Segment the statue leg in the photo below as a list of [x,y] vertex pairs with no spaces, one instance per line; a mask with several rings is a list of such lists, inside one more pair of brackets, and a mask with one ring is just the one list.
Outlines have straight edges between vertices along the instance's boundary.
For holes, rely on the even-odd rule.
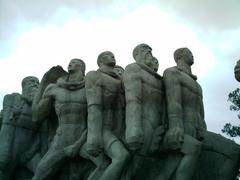
[[86,159],[88,159],[93,162],[96,167],[90,174],[88,178],[86,179],[89,180],[94,180],[99,179],[99,178],[103,173],[106,168],[109,164],[109,160],[108,159],[104,153],[102,153],[98,156],[96,157],[89,155],[87,151],[86,150],[86,143],[81,147],[80,152],[80,156]]
[[49,178],[52,179],[51,176],[54,175],[63,163],[66,157],[66,155],[64,151],[62,150],[58,150],[52,146],[49,150],[44,156],[39,163],[35,172],[34,176],[32,180],[44,180]]
[[176,180],[191,180],[195,172],[197,165],[199,157],[201,150],[201,142],[194,138],[188,135],[184,135],[184,142],[181,151],[184,155],[179,164],[176,171]]
[[121,176],[122,172],[125,165],[129,159],[130,158],[130,154],[126,149],[122,143],[122,142],[117,139],[114,136],[110,131],[103,133],[104,141],[104,146],[106,153],[111,159],[112,160],[111,163],[106,169],[100,179],[101,180],[108,180],[106,179],[117,180],[121,178]]

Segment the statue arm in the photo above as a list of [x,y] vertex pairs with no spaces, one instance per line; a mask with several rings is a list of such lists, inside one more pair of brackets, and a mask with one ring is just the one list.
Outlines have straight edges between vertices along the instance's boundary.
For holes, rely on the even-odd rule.
[[179,72],[171,71],[165,71],[163,77],[164,84],[166,93],[167,111],[169,124],[169,129],[176,128],[178,128],[183,129],[182,114],[181,89],[181,85],[178,79],[179,74],[177,73]]
[[47,119],[47,118],[51,112],[54,106],[54,96],[53,92],[56,87],[56,85],[54,84],[49,84],[45,90],[41,99],[38,104],[37,113],[37,118],[32,120],[40,121],[44,121],[43,120]]
[[60,66],[54,66],[46,72],[42,78],[42,79],[38,88],[38,90],[34,98],[32,105],[32,121],[37,122],[38,114],[38,109],[39,103],[43,96],[43,94],[47,86],[52,83],[56,83],[59,77],[66,76],[67,74],[67,72],[63,70],[64,69]]
[[167,113],[168,119],[168,126],[169,128],[165,136],[164,140],[169,148],[174,150],[179,149],[180,149],[184,139],[184,128],[182,118],[182,114],[181,85],[178,79],[179,74],[178,74],[177,70],[173,70],[171,69],[165,71],[163,77],[164,84],[166,93]]
[[130,149],[134,150],[140,148],[140,147],[143,143],[143,138],[142,115],[142,84],[141,77],[140,72],[141,74],[141,69],[137,66],[133,66],[136,64],[133,64],[126,67],[123,77],[125,91],[126,103],[126,135],[126,141],[130,148]]
[[199,124],[200,127],[198,127],[202,130],[207,130],[207,126],[205,121],[205,117],[204,108],[203,101],[201,101],[200,113],[201,117]]
[[88,125],[87,142],[87,151],[91,154],[97,156],[101,151],[103,147],[102,137],[103,121],[103,106],[102,95],[103,97],[102,91],[101,80],[99,76],[100,74],[97,72],[92,71],[87,74],[85,80],[86,94],[88,109],[88,117],[87,121]]

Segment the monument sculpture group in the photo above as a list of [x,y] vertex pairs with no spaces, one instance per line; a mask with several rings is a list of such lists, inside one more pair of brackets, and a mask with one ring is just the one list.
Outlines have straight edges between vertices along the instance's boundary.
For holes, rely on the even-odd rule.
[[[45,73],[40,83],[36,77],[28,76],[22,80],[22,94],[16,93],[9,94],[4,97],[3,106],[1,113],[0,148],[0,180],[150,180],[234,180],[239,171],[240,157],[240,146],[220,135],[208,131],[205,122],[201,87],[197,81],[197,76],[193,75],[191,70],[194,60],[192,53],[188,48],[179,48],[173,54],[176,65],[165,70],[162,77],[157,73],[159,65],[157,58],[152,55],[152,48],[146,44],[139,44],[133,50],[133,57],[135,61],[131,64],[127,65],[125,69],[117,65],[113,52],[107,51],[98,54],[97,63],[99,69],[85,73],[86,65],[82,59],[72,59],[69,64],[67,73],[61,66],[55,66]],[[240,68],[239,62],[235,68],[235,76],[239,81]]]

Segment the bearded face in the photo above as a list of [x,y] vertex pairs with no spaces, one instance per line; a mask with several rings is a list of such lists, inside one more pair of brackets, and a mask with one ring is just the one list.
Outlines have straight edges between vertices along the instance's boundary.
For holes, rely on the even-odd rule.
[[35,77],[30,76],[25,78],[24,79],[22,83],[22,93],[23,97],[27,99],[27,101],[31,103],[33,100],[34,96],[35,96],[38,89],[39,84],[39,80]]

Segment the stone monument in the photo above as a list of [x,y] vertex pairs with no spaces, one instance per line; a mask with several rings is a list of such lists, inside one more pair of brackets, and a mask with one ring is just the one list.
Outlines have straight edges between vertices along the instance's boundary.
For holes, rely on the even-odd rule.
[[[33,126],[32,119],[32,110],[31,108],[33,99],[38,87],[39,83],[38,78],[31,76],[26,76],[22,81],[22,94],[15,93],[9,94],[4,97],[2,115],[2,125],[0,133],[0,179],[3,180],[21,179],[22,178],[26,179],[31,179],[33,173],[34,173],[37,160],[40,160],[40,157],[33,157],[39,149],[39,138]],[[31,147],[29,150],[29,145]]]
[[[107,51],[100,53],[97,59],[98,69],[90,72],[85,76],[85,62],[76,58],[70,61],[67,72],[60,66],[55,66],[45,73],[40,83],[36,77],[28,76],[22,80],[22,94],[14,93],[6,95],[3,102],[3,109],[0,114],[1,127],[0,134],[0,180],[124,180],[233,180],[239,172],[240,156],[240,146],[220,135],[207,130],[204,114],[203,98],[201,86],[197,81],[197,76],[193,75],[191,68],[194,63],[192,52],[187,48],[179,48],[173,53],[176,66],[165,69],[163,76],[158,74],[159,62],[157,58],[152,55],[152,48],[148,45],[143,43],[136,46],[133,50],[134,63],[127,65],[125,69],[117,65],[113,52]],[[238,61],[234,69],[235,78],[240,82],[240,61]]]

